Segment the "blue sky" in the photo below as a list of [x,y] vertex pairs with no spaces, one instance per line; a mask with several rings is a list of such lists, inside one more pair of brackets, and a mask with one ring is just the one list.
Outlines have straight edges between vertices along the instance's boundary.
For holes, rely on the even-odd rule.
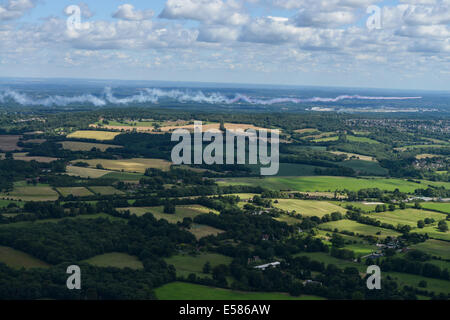
[[[450,81],[450,0],[410,0],[388,1],[364,0],[170,0],[134,1],[102,0],[98,1],[44,0],[0,0],[0,75],[4,77],[44,77],[107,78],[116,79],[221,82],[298,85],[353,86],[386,88],[448,90]],[[71,5],[77,5],[81,11],[81,24],[74,29],[68,27],[67,20],[71,16],[64,11]],[[380,24],[377,29],[370,29],[365,25],[370,15],[365,10],[372,5],[379,7]]]

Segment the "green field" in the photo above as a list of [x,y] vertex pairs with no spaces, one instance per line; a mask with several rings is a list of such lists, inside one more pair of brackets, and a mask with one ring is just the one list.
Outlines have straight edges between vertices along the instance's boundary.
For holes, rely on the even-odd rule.
[[15,268],[45,268],[50,267],[50,265],[28,254],[21,251],[16,250],[10,247],[0,246],[0,262],[4,263],[10,267]]
[[138,181],[144,177],[144,175],[143,174],[139,174],[123,172],[116,172],[106,171],[110,173],[108,173],[102,177],[109,179],[113,179],[128,182],[126,181],[134,182]]
[[427,202],[423,202],[425,203],[421,203],[421,206],[426,209],[434,210],[450,214],[450,203],[445,203]]
[[213,235],[215,236],[221,233],[224,233],[225,231],[209,226],[205,225],[197,224],[192,224],[191,228],[188,231],[193,234],[196,238],[196,239],[200,239],[207,236]]
[[365,212],[370,212],[375,211],[377,204],[373,203],[366,202],[366,203],[362,202],[358,202],[338,201],[333,201],[332,203],[343,207],[344,208],[345,208],[350,205],[356,208],[358,208]]
[[102,177],[110,173],[111,171],[95,169],[91,168],[80,167],[76,166],[68,165],[66,168],[66,174],[72,176],[84,178],[91,178],[93,179]]
[[42,185],[32,186],[19,186],[15,185],[13,191],[6,193],[1,193],[0,198],[6,198],[15,200],[30,201],[53,201],[57,200],[59,196],[57,192],[52,189],[51,187]]
[[244,292],[205,286],[195,284],[180,282],[174,282],[165,285],[159,288],[155,289],[155,294],[159,300],[225,300],[229,301],[238,300],[324,300],[323,298],[312,296],[307,296],[293,297],[287,294],[281,293]]
[[437,223],[435,223],[435,224],[431,226],[427,226],[421,229],[414,229],[414,232],[419,233],[427,233],[430,238],[443,240],[450,241],[450,231],[444,232],[440,231],[437,227]]
[[177,272],[177,276],[183,276],[187,277],[191,272],[201,277],[210,277],[212,274],[203,274],[203,268],[206,262],[210,263],[212,268],[221,264],[230,265],[232,258],[219,254],[213,253],[202,253],[198,255],[193,256],[186,254],[173,256],[164,260],[168,263],[175,266]]
[[336,190],[342,190],[346,189],[352,191],[357,191],[361,189],[372,188],[378,188],[382,190],[393,191],[398,188],[401,192],[412,193],[417,189],[421,188],[425,189],[428,185],[433,186],[443,186],[450,189],[450,183],[446,182],[439,182],[423,181],[420,184],[400,179],[377,178],[369,179],[345,177],[327,176],[311,176],[309,177],[281,177],[259,178],[240,178],[218,179],[219,185],[238,185],[261,186],[268,189],[275,190],[288,190],[308,192],[321,191],[326,191],[333,192]]
[[351,142],[367,143],[372,144],[379,144],[381,143],[377,141],[366,137],[362,137],[358,136],[347,135],[347,140]]
[[[418,288],[419,282],[423,280],[427,282],[427,286],[426,290],[431,291],[438,293],[443,293],[447,294],[450,293],[450,281],[443,280],[425,277],[410,274],[393,272],[386,272],[384,276],[388,275],[395,280],[396,280],[399,286],[402,287],[406,285],[412,286]],[[383,273],[382,276],[383,277]]]
[[422,220],[426,218],[433,218],[436,222],[445,219],[446,215],[440,213],[422,210],[412,209],[401,210],[389,211],[377,213],[371,213],[367,215],[384,223],[387,223],[396,226],[399,224],[406,225],[413,227],[417,227],[417,221]]
[[100,267],[113,267],[122,269],[127,268],[138,270],[143,269],[143,265],[141,261],[137,257],[133,256],[123,253],[108,253],[93,257],[84,261],[84,262]]
[[96,186],[94,187],[89,187],[89,189],[93,192],[97,194],[104,195],[122,195],[125,193],[111,186]]
[[114,138],[118,135],[122,133],[118,132],[100,131],[80,130],[75,132],[68,135],[67,138],[84,139],[89,139],[103,141],[114,140]]
[[213,212],[218,213],[214,210],[198,205],[189,205],[185,206],[176,206],[176,214],[167,214],[163,212],[163,206],[153,207],[137,207],[123,208],[117,209],[121,211],[130,210],[130,213],[141,216],[147,213],[152,213],[156,219],[164,219],[171,223],[182,222],[184,218],[188,217],[192,219],[198,215]]
[[22,207],[24,206],[24,202],[11,200],[4,200],[0,199],[0,208],[6,207],[10,204],[13,203],[17,205],[18,207]]
[[[384,238],[388,236],[395,237],[401,234],[393,230],[363,224],[350,220],[338,220],[340,221],[335,221],[322,224],[319,227],[324,230],[332,230],[338,229],[338,231],[348,231],[356,233],[354,234],[368,235],[372,235],[380,238]],[[380,232],[380,234],[376,234]]]
[[449,242],[431,239],[430,239],[425,242],[421,243],[411,246],[411,249],[415,249],[423,251],[432,255],[441,257],[444,259],[450,259],[450,244]]
[[315,216],[322,217],[327,214],[334,212],[340,212],[344,214],[346,211],[345,209],[332,203],[324,201],[301,200],[291,199],[278,199],[279,204],[275,203],[274,204],[275,207],[283,210],[292,212],[293,211],[304,216]]
[[57,188],[57,191],[64,197],[71,195],[75,197],[82,197],[89,196],[93,196],[94,194],[86,188],[84,187],[68,187],[64,188]]

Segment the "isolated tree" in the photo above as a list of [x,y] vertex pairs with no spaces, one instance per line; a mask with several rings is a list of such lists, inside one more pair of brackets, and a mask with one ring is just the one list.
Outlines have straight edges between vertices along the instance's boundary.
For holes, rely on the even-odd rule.
[[441,220],[438,224],[438,229],[443,232],[447,232],[449,230],[447,222],[445,220]]
[[422,220],[419,220],[417,223],[417,227],[421,229],[422,228],[424,228],[425,224],[426,223]]
[[204,264],[203,269],[203,273],[208,274],[211,272],[211,265],[209,261],[208,261]]

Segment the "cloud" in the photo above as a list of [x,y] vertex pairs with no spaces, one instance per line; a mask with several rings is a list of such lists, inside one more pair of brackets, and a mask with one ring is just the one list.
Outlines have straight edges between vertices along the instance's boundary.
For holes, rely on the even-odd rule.
[[22,17],[25,13],[34,8],[36,4],[34,0],[7,0],[6,4],[0,5],[0,21],[13,20]]
[[155,13],[151,10],[142,10],[144,11],[135,10],[134,6],[130,4],[124,4],[119,6],[117,11],[113,14],[113,17],[119,19],[131,21],[137,21],[148,20],[152,18],[154,14]]
[[242,6],[239,2],[232,0],[225,1],[219,0],[168,0],[163,11],[158,17],[166,19],[194,20],[209,24],[232,25],[243,25],[249,21],[249,16],[241,10],[243,10]]

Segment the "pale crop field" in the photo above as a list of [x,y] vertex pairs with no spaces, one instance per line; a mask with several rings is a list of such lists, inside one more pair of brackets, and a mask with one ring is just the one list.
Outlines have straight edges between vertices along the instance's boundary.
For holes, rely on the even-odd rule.
[[273,203],[274,207],[284,210],[289,211],[296,211],[296,213],[305,216],[313,216],[322,217],[327,214],[331,214],[333,212],[339,212],[343,214],[347,211],[343,208],[330,202],[322,201],[303,200],[289,199],[278,199],[278,203]]
[[132,159],[127,159],[115,160],[103,159],[81,160],[76,160],[71,162],[74,163],[81,161],[88,163],[90,167],[95,168],[99,163],[104,169],[116,171],[121,171],[135,173],[145,173],[146,169],[151,168],[160,169],[165,171],[169,170],[172,164],[171,162],[164,160],[159,159],[137,158]]
[[86,139],[90,139],[102,141],[114,140],[114,138],[118,135],[122,133],[118,132],[100,131],[98,131],[82,130],[80,130],[67,135],[67,138]]

